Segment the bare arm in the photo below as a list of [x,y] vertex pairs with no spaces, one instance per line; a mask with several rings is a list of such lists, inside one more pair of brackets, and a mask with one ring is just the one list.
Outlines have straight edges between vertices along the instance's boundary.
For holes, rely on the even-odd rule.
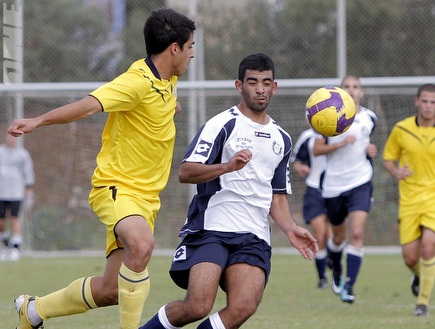
[[185,162],[180,166],[179,171],[179,181],[182,183],[187,183],[198,184],[207,182],[212,180],[226,173],[242,169],[250,160],[253,154],[248,150],[241,150],[234,154],[234,156],[226,163],[210,164],[212,165],[192,162]]
[[55,124],[61,124],[83,119],[88,117],[103,110],[101,105],[98,100],[91,96],[87,96],[80,100],[60,107],[34,118],[20,119],[14,120],[8,129],[9,134],[17,137],[25,133],[29,133],[41,126]]
[[327,144],[325,138],[315,140],[313,148],[313,155],[317,156],[330,153],[338,149],[347,145],[347,144],[355,142],[355,136],[351,135],[349,135],[342,141],[338,143],[334,144]]
[[290,242],[301,254],[305,259],[312,259],[312,253],[315,255],[318,251],[318,247],[316,239],[312,236],[308,230],[298,225],[297,224],[292,216],[286,194],[274,194],[272,200],[270,211],[271,217],[278,226],[287,236]]
[[385,169],[394,177],[398,180],[402,180],[405,179],[413,174],[412,170],[410,170],[406,164],[401,168],[397,168],[394,161],[388,160],[384,160],[383,164]]
[[298,160],[293,163],[293,169],[299,176],[304,177],[308,175],[310,171],[311,170],[309,166],[304,164],[300,161],[299,162]]

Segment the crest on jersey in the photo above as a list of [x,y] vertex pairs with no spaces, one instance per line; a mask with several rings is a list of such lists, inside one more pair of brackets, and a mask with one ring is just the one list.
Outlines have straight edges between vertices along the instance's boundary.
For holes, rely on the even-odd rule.
[[272,145],[273,151],[276,155],[281,155],[283,151],[283,146],[279,143],[275,141],[274,141]]
[[205,140],[201,140],[197,145],[195,150],[195,154],[198,154],[205,157],[208,157],[212,146],[212,143],[206,142]]

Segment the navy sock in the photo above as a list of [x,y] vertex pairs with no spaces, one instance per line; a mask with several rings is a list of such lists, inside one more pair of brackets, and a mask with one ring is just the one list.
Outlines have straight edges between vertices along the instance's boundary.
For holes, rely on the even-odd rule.
[[138,329],[165,329],[165,328],[161,323],[158,317],[158,314],[157,314],[152,318],[145,324]]
[[316,257],[315,262],[319,277],[319,279],[325,279],[326,277],[326,258],[318,259]]
[[208,318],[200,324],[197,328],[198,329],[213,329],[213,327],[212,326],[209,318]]
[[350,285],[352,288],[356,281],[362,262],[362,257],[348,253],[347,256],[347,272],[346,285]]

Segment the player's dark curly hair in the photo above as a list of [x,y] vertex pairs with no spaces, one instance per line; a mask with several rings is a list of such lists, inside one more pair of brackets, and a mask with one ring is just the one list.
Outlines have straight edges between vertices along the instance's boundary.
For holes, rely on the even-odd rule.
[[256,53],[249,55],[242,60],[239,65],[238,76],[239,81],[243,81],[245,74],[247,70],[253,70],[261,72],[271,70],[274,79],[275,75],[275,69],[273,61],[268,55],[261,53]]
[[176,42],[182,50],[184,45],[189,39],[191,35],[196,29],[195,23],[190,19],[184,15],[179,13],[172,9],[166,8],[162,8],[152,11],[146,22],[143,30],[147,54],[152,55],[162,53],[168,46],[174,42]]

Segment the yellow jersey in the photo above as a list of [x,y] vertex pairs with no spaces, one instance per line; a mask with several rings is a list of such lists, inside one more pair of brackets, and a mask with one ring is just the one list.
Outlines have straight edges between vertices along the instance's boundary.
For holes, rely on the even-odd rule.
[[161,79],[152,61],[148,58],[135,61],[128,70],[110,82],[93,91],[90,95],[94,97],[101,103],[104,112],[109,112],[107,121],[102,134],[102,146],[97,158],[97,165],[92,178],[93,187],[113,186],[122,187],[143,198],[159,202],[158,194],[166,185],[169,177],[173,154],[176,129],[174,119],[177,95],[176,91],[177,77],[173,76],[170,80]]
[[[432,209],[435,205],[435,127],[424,127],[418,126],[416,116],[411,116],[397,123],[394,127],[386,142],[384,152],[384,160],[399,161],[399,167],[403,167],[406,164],[413,174],[407,178],[399,181],[400,205],[407,207],[420,206],[424,205]],[[420,209],[420,211],[425,211],[428,209]]]

